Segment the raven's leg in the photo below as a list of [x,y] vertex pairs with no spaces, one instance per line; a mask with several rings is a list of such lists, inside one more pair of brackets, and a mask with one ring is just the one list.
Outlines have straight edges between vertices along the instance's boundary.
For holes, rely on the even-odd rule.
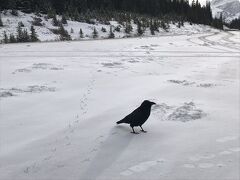
[[135,132],[133,126],[131,126],[131,127],[133,131],[130,133],[138,134],[140,133]]
[[142,126],[139,127],[141,127],[141,131],[145,133],[148,131],[143,130]]

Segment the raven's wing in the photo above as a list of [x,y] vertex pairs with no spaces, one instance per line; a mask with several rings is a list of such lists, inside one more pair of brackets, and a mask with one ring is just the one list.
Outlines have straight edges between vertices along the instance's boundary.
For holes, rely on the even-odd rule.
[[140,118],[142,113],[140,107],[139,107],[136,109],[131,113],[121,120],[117,122],[118,124],[122,123],[126,123],[130,124],[139,119]]

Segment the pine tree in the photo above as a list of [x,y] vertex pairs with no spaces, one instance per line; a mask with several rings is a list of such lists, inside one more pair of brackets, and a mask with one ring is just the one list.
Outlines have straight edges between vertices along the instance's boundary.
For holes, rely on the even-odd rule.
[[56,14],[55,10],[51,9],[53,8],[49,8],[47,14],[48,18],[53,18],[57,15]]
[[16,43],[17,41],[14,35],[12,34],[10,34],[9,42],[12,43]]
[[4,36],[4,37],[3,41],[6,45],[9,41],[8,37],[5,30],[3,34]]
[[22,28],[20,24],[18,24],[17,31],[17,42],[23,42],[23,35]]
[[80,38],[84,38],[84,35],[82,30],[81,28],[79,32]]
[[16,9],[12,9],[11,12],[12,15],[14,16],[18,16],[18,11]]
[[67,20],[65,15],[63,15],[61,21],[62,24],[67,24]]
[[115,38],[115,34],[113,33],[112,26],[110,26],[110,32],[108,38],[113,39],[111,38]]
[[92,32],[93,36],[94,40],[96,38],[98,38],[98,33],[95,27],[94,26],[93,34]]
[[40,40],[38,39],[37,36],[34,26],[31,26],[31,31],[30,38],[31,42],[35,42]]
[[106,32],[106,28],[102,27],[101,31],[105,33]]
[[132,30],[133,29],[130,23],[126,23],[125,31],[127,34],[131,34],[130,33]]
[[57,19],[56,15],[55,15],[52,20],[52,25],[55,26],[59,26],[60,23],[59,22]]
[[61,24],[59,28],[60,40],[63,41],[67,41],[71,40],[71,36],[69,35],[67,30],[65,30],[62,24]]
[[140,21],[138,21],[137,24],[137,33],[140,37],[144,32],[143,31],[143,29],[142,25]]
[[1,13],[0,16],[0,27],[4,26],[3,25],[2,18],[1,17]]
[[30,42],[30,37],[27,30],[25,28],[23,31],[23,38],[22,42]]
[[155,30],[154,25],[152,19],[150,22],[150,27],[151,35],[155,35]]
[[121,28],[119,25],[115,28],[115,31],[120,32]]

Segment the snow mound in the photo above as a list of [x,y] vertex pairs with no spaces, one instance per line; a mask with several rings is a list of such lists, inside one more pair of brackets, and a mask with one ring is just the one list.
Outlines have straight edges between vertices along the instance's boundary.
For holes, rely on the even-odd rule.
[[155,115],[162,120],[173,121],[177,121],[186,122],[194,120],[200,119],[206,115],[203,111],[203,110],[197,108],[194,102],[185,102],[183,105],[175,107],[176,106],[170,106],[164,103],[156,105],[153,108],[153,114]]

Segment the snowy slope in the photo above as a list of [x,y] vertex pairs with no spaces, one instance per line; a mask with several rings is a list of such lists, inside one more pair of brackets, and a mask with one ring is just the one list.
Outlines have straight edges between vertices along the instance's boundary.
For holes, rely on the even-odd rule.
[[229,22],[234,19],[239,17],[240,15],[240,1],[238,0],[212,0],[211,3],[212,10],[213,14],[213,16],[217,16],[217,17],[222,13],[224,18],[226,22]]
[[[240,134],[239,101],[240,45],[239,32],[219,32],[200,34],[189,36],[185,35],[109,40],[47,43],[32,43],[0,45],[0,65],[1,69],[0,100],[0,180],[66,180],[105,179],[184,180],[235,180],[239,179],[240,159],[240,146],[239,142]],[[149,132],[136,135],[130,133],[131,129],[126,125],[116,125],[115,123],[136,108],[145,98],[157,102],[149,119],[142,127]]]
[[[63,26],[69,33],[73,40],[80,40],[79,32],[81,27],[84,34],[84,39],[92,39],[92,35],[94,27],[95,27],[99,34],[99,39],[107,38],[109,35],[110,25],[105,25],[98,23],[94,25],[75,21],[68,21],[68,24]],[[3,38],[3,33],[5,30],[8,36],[12,33],[12,34],[16,34],[16,29],[18,25],[18,22],[23,22],[25,27],[30,33],[30,28],[33,20],[36,15],[32,14],[26,14],[19,11],[19,15],[18,17],[11,15],[9,11],[6,14],[2,13],[1,15],[4,27],[0,27],[0,40],[4,39]],[[200,25],[191,25],[185,22],[185,26],[180,28],[176,27],[174,24],[170,24],[170,28],[167,32],[160,28],[160,33],[156,32],[156,36],[166,35],[185,34],[192,34],[201,32],[202,33],[212,31],[211,27]],[[59,28],[52,25],[52,19],[44,18],[43,14],[42,17],[36,17],[41,18],[43,26],[35,26],[36,31],[38,35],[38,38],[42,41],[54,41],[59,40],[59,35],[55,35],[50,29],[55,29]],[[124,29],[120,24],[121,28],[122,27],[120,32],[114,31],[115,38],[122,38],[128,36],[136,36],[137,32],[137,24],[132,23],[133,28],[133,32],[129,35],[124,32]],[[111,25],[113,29],[119,25],[116,21],[110,21]],[[150,30],[148,28],[143,36],[151,36]],[[102,27],[106,28],[107,32],[101,32]],[[59,15],[57,19],[62,19]],[[71,29],[73,29],[73,33],[71,33]]]

